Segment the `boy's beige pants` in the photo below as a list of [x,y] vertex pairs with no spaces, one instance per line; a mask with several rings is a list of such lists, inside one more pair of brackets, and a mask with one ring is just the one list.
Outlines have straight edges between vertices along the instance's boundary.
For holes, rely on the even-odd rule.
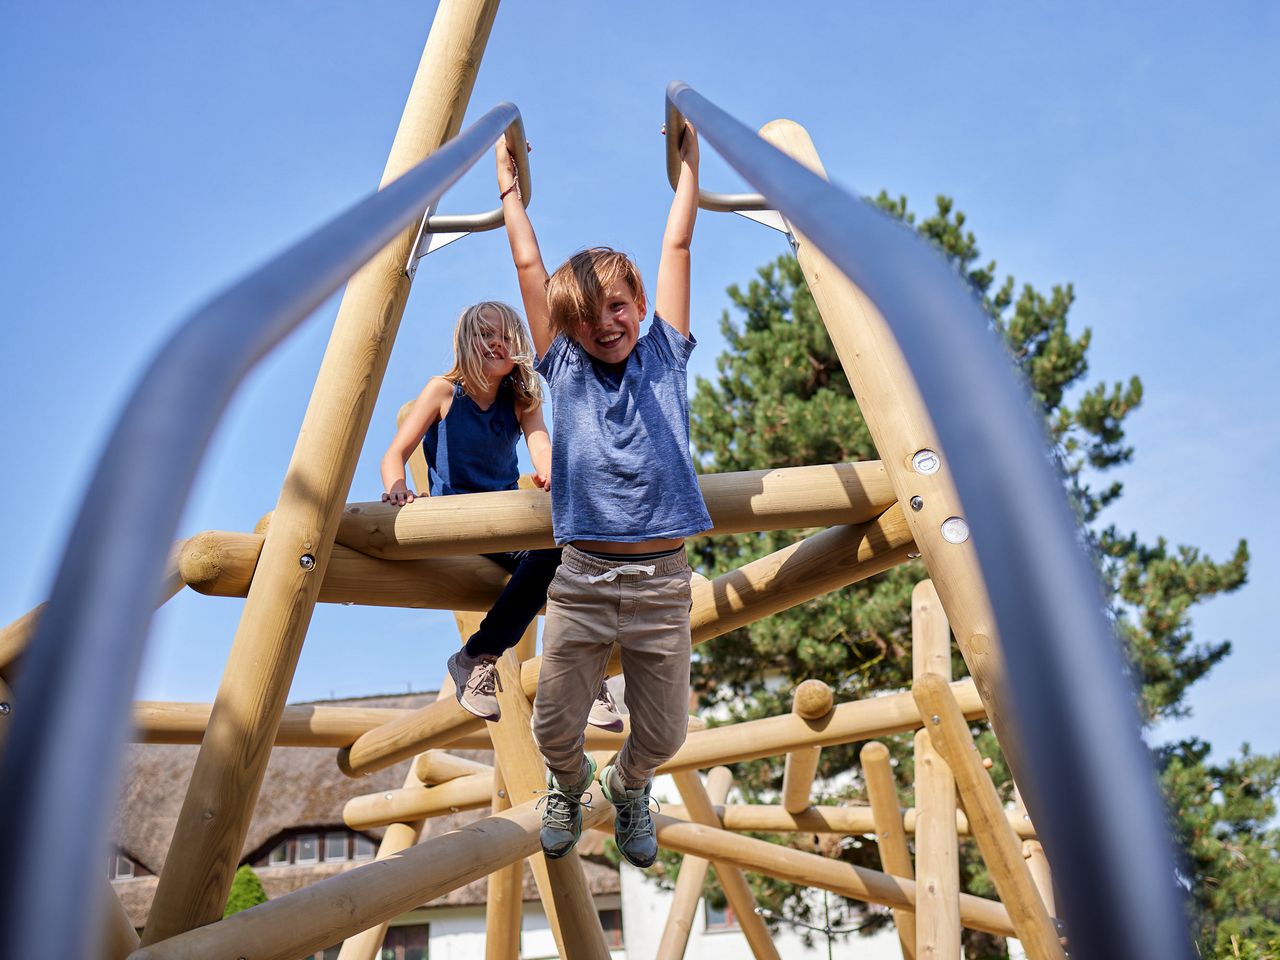
[[691,641],[690,636],[691,575],[685,552],[639,564],[601,560],[566,545],[562,561],[548,591],[541,667],[532,720],[534,736],[547,765],[562,785],[578,784],[584,767],[584,729],[614,644],[620,647],[631,730],[615,762],[625,786],[636,787],[651,779],[658,766],[673,756],[685,740],[688,722]]

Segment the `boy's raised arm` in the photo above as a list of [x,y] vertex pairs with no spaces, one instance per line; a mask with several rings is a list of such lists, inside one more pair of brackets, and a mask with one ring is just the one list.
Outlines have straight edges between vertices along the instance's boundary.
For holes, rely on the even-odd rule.
[[686,338],[690,333],[690,283],[691,265],[690,248],[698,206],[699,187],[698,180],[699,156],[696,130],[686,122],[683,131],[667,131],[667,136],[681,136],[680,148],[681,168],[664,235],[657,276],[655,312]]
[[516,179],[515,165],[504,138],[499,140],[496,148],[497,176],[505,222],[526,315],[536,352],[541,357],[551,345],[549,310],[546,297],[547,274],[533,227],[521,198],[520,187]]

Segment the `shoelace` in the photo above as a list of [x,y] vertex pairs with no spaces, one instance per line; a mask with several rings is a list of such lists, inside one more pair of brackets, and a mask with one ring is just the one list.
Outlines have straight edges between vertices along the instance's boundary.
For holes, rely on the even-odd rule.
[[[634,839],[648,835],[653,835],[653,822],[650,814],[660,812],[661,807],[658,800],[648,794],[633,798],[628,798],[616,804],[618,821],[621,827],[621,843],[626,843]],[[651,811],[649,803],[654,804]]]
[[617,708],[616,703],[609,690],[606,684],[602,683],[599,691],[596,697],[596,702],[603,704],[613,712],[617,712]]
[[652,565],[635,564],[627,563],[608,569],[604,574],[588,576],[588,582],[593,584],[601,581],[612,582],[621,574],[629,574],[644,573],[652,577],[656,568]]
[[591,794],[584,792],[576,795],[562,789],[557,785],[545,791],[534,791],[540,798],[535,804],[535,810],[546,803],[547,814],[544,824],[567,831],[573,830],[572,815],[575,807],[591,809]]
[[496,691],[502,689],[500,678],[497,671],[497,665],[496,661],[482,661],[473,679],[469,684],[470,689],[477,695],[494,695]]

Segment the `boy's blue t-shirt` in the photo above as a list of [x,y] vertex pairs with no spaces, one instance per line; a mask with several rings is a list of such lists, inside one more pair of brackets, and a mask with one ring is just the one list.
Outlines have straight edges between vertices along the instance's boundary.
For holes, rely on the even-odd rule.
[[655,314],[649,330],[640,338],[619,373],[596,361],[575,341],[561,333],[535,367],[549,383],[553,418],[552,502],[554,535],[557,545],[577,540],[632,542],[689,536],[712,528],[696,477],[690,452],[686,363],[697,341],[681,334]]

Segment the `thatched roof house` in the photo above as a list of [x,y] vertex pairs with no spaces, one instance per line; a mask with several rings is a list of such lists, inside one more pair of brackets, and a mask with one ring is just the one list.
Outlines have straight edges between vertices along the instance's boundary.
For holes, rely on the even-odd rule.
[[[337,768],[333,748],[274,748],[241,855],[241,863],[253,863],[271,899],[367,862],[375,850],[383,830],[351,831],[342,823],[342,806],[354,796],[403,786],[410,761],[354,781]],[[193,745],[134,745],[128,749],[125,780],[113,835],[123,858],[114,887],[136,928],[144,926],[199,749]],[[598,896],[619,894],[620,886],[617,870],[604,859],[602,835],[588,831],[579,846],[591,891]],[[347,706],[418,707],[435,700],[435,692],[331,701]],[[485,903],[487,880],[481,879],[432,902],[431,906],[479,906]],[[438,835],[489,814],[487,809],[428,819],[423,837]],[[539,900],[530,870],[525,866],[525,901]],[[491,751],[460,751],[458,755],[492,764]]]

